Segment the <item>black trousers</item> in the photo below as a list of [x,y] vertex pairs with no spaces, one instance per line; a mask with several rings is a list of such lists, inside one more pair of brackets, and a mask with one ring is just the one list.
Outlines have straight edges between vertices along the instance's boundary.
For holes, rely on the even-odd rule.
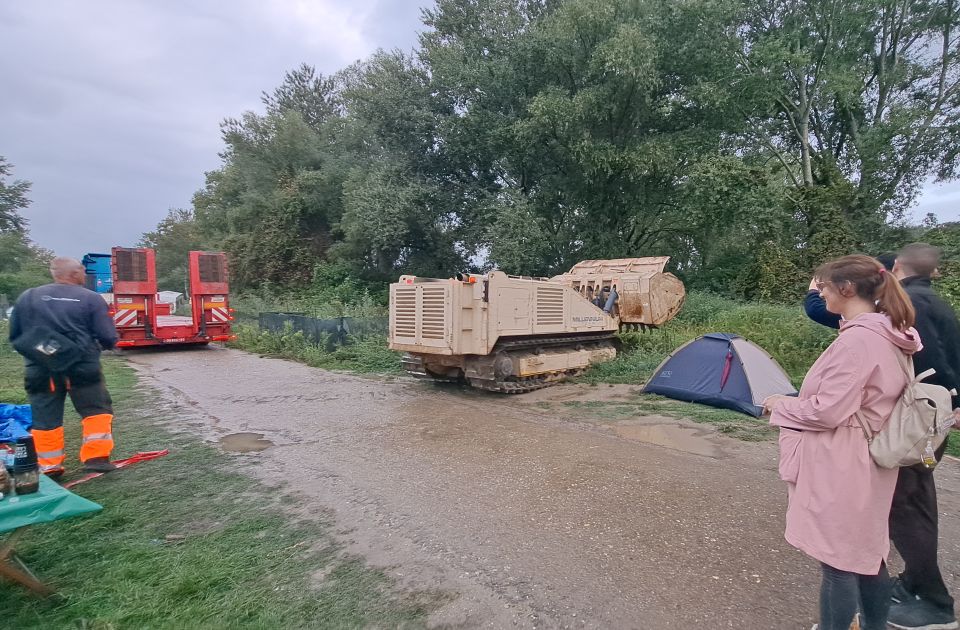
[[[954,614],[954,601],[947,589],[937,562],[938,544],[938,512],[936,490],[932,470],[916,466],[900,468],[889,519],[890,536],[905,565],[905,570],[900,576],[907,590],[928,602],[950,613]],[[937,451],[937,460],[941,458],[946,447],[946,443]]]
[[113,414],[112,401],[104,381],[100,364],[97,358],[82,361],[65,374],[52,374],[40,366],[29,364],[25,367],[25,387],[32,409],[33,429],[50,430],[62,426],[65,400],[68,395],[79,416],[86,417],[101,414]]
[[885,563],[881,563],[880,569],[877,575],[868,576],[840,570],[821,562],[823,572],[820,595],[820,630],[848,630],[859,607],[862,614],[862,630],[885,630],[891,601],[890,596],[891,584]]

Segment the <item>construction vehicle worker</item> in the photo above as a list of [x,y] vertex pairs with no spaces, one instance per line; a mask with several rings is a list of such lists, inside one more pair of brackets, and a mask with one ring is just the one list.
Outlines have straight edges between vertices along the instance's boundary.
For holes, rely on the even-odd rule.
[[41,471],[52,477],[58,477],[64,473],[65,449],[63,418],[65,399],[67,395],[82,418],[83,441],[80,450],[80,458],[85,470],[103,472],[115,469],[109,458],[114,445],[112,434],[112,400],[106,388],[99,358],[101,348],[113,348],[118,340],[117,332],[103,296],[84,288],[85,268],[75,259],[59,257],[52,260],[50,268],[54,283],[26,290],[18,299],[13,311],[9,333],[11,343],[17,348],[17,339],[28,339],[39,330],[50,330],[75,343],[75,361],[62,371],[54,371],[25,354],[25,388],[32,408],[33,420],[32,431]]

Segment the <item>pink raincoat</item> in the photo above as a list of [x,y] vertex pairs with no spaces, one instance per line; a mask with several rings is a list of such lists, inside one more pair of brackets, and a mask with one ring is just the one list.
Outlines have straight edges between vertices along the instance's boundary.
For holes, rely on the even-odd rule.
[[906,378],[895,353],[913,354],[921,347],[916,331],[901,332],[893,328],[889,319],[881,313],[866,313],[843,323],[838,337],[817,360],[806,375],[798,397],[777,401],[769,423],[780,427],[780,477],[789,483],[785,538],[792,545],[818,560],[838,569],[866,575],[876,575],[889,552],[888,516],[898,475],[898,469],[881,469],[869,456],[868,443],[854,415],[857,411],[875,433],[887,422],[906,384]]

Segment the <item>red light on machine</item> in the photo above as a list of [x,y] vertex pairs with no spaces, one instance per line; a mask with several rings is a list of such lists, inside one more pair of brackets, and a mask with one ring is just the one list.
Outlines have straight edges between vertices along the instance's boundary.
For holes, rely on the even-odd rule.
[[126,340],[121,340],[116,343],[117,348],[118,347],[127,347],[134,346],[135,342],[134,341]]

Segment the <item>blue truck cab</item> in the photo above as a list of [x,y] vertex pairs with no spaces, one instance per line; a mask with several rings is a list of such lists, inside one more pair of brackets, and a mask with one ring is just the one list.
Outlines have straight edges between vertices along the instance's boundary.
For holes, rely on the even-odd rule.
[[86,278],[85,287],[98,293],[111,293],[113,289],[113,281],[111,267],[111,254],[95,253],[88,253],[83,256],[82,262],[86,271]]

